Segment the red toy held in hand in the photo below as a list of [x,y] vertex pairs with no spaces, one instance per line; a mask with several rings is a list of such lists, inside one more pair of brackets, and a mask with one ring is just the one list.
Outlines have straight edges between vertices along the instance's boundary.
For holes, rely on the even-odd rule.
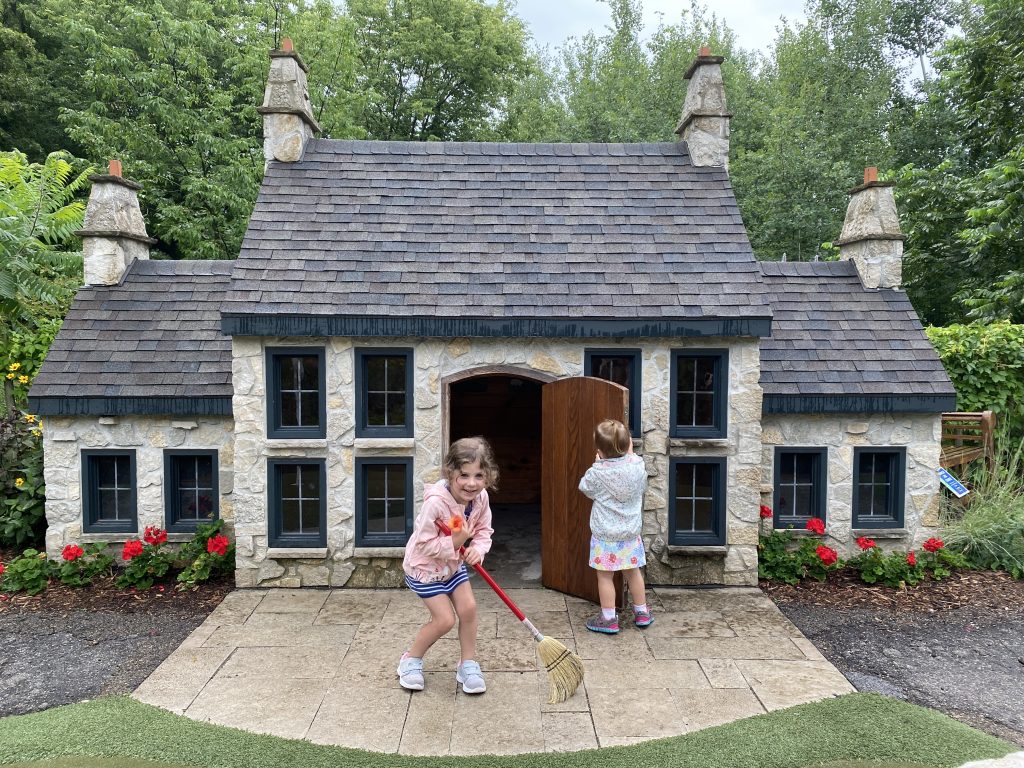
[[448,521],[448,528],[454,532],[462,530],[464,520],[461,516],[457,516],[453,515]]

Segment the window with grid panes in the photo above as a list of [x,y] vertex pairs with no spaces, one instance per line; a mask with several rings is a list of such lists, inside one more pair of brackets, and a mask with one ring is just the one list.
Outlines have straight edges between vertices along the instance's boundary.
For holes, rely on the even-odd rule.
[[412,349],[359,349],[356,354],[356,384],[359,407],[357,417],[357,437],[411,437],[413,433],[413,380]]
[[905,449],[854,448],[853,528],[874,528],[899,527],[903,525],[904,499]]
[[825,475],[827,451],[823,448],[786,448],[780,447],[775,450],[774,517],[774,528],[784,528],[791,526],[802,529],[808,520],[815,517],[825,520]]
[[90,450],[82,452],[83,508],[83,532],[137,532],[136,459],[135,451]]
[[167,450],[165,454],[165,488],[166,526],[169,531],[193,531],[200,523],[209,523],[218,518],[219,510],[217,451]]
[[725,543],[725,524],[724,520],[726,459],[722,457],[688,457],[670,459],[669,493],[669,526],[670,543],[678,545],[719,545]]
[[724,438],[726,434],[726,420],[728,355],[727,350],[675,350],[672,355],[671,386],[671,436],[683,438]]
[[403,546],[411,532],[412,517],[412,459],[396,458],[365,458],[356,460],[358,517],[357,522],[357,546]]
[[326,434],[326,408],[324,352],[323,348],[269,348],[267,352],[267,367],[269,372],[268,393],[268,438],[323,438]]
[[277,459],[268,461],[270,512],[270,545],[277,547],[321,547],[326,545],[326,535],[325,460]]

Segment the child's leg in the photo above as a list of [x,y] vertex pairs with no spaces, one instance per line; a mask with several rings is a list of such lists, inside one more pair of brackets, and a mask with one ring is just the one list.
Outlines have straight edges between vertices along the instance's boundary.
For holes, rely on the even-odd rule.
[[631,568],[623,572],[631,594],[634,605],[646,605],[645,586],[643,576],[639,568]]
[[451,595],[451,600],[459,620],[459,628],[458,633],[461,652],[461,661],[475,659],[478,624],[477,606],[470,582],[465,582],[457,587]]
[[616,605],[615,600],[614,574],[610,571],[605,571],[597,570],[598,591],[601,606],[603,610],[615,610]]
[[423,599],[423,600],[430,613],[430,619],[418,632],[408,652],[411,657],[422,658],[432,645],[445,634],[452,629],[455,623],[455,617],[452,611],[451,603],[445,594]]

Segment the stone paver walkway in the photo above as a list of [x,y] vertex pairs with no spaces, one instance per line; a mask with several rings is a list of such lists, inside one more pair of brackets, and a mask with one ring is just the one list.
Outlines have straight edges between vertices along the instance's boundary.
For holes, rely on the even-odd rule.
[[[419,599],[406,590],[239,590],[230,595],[134,693],[137,699],[195,719],[290,738],[384,752],[426,755],[503,754],[595,748],[681,734],[769,711],[854,691],[846,680],[757,588],[649,590],[655,624],[642,631],[629,626],[616,636],[595,635],[584,628],[584,619],[595,611],[592,604],[543,589],[512,590],[510,594],[541,631],[560,640],[584,658],[587,678],[574,697],[560,705],[548,705],[547,675],[539,666],[534,640],[490,590],[475,579],[480,616],[478,660],[486,674],[488,693],[471,698],[456,690],[454,671],[459,655],[455,631],[438,641],[425,660],[427,690],[412,694],[397,686],[396,663],[427,614]],[[486,723],[485,729],[459,727],[462,722]]]

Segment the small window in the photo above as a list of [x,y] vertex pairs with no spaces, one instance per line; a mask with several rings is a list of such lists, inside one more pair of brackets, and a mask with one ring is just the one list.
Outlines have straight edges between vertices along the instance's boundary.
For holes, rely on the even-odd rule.
[[326,403],[325,364],[323,348],[272,348],[266,352],[268,376],[268,437],[277,439],[288,438],[302,439],[313,438],[324,438],[326,434]]
[[273,547],[326,547],[326,465],[324,460],[292,459],[281,459],[268,461],[268,475],[270,518],[269,544]]
[[137,515],[136,451],[92,450],[82,452],[83,513],[84,533],[99,533],[134,532],[138,530]]
[[903,526],[904,500],[905,448],[894,449],[854,448],[853,528],[872,528],[899,527]]
[[371,459],[356,459],[356,497],[358,506],[356,540],[357,546],[404,546],[411,532],[412,520],[412,459],[375,458]]
[[725,545],[725,500],[726,458],[691,458],[671,458],[670,466],[669,544],[682,545]]
[[413,358],[411,349],[358,349],[356,353],[356,390],[359,405],[356,428],[356,437],[413,437]]
[[626,350],[606,349],[604,350],[586,350],[584,368],[588,376],[604,379],[621,385],[629,389],[628,408],[628,426],[633,437],[641,437],[641,393],[642,389],[641,366],[641,351],[633,349]]
[[793,527],[802,529],[808,520],[816,517],[824,521],[826,513],[826,485],[825,474],[827,453],[825,448],[775,448],[774,527],[779,528]]
[[217,519],[219,514],[218,464],[216,451],[166,450],[165,455],[165,502],[166,526],[168,531],[193,532],[199,524],[209,523]]
[[728,350],[702,349],[698,350],[674,351],[672,357],[671,384],[671,436],[683,438],[726,438],[726,412],[728,361]]

